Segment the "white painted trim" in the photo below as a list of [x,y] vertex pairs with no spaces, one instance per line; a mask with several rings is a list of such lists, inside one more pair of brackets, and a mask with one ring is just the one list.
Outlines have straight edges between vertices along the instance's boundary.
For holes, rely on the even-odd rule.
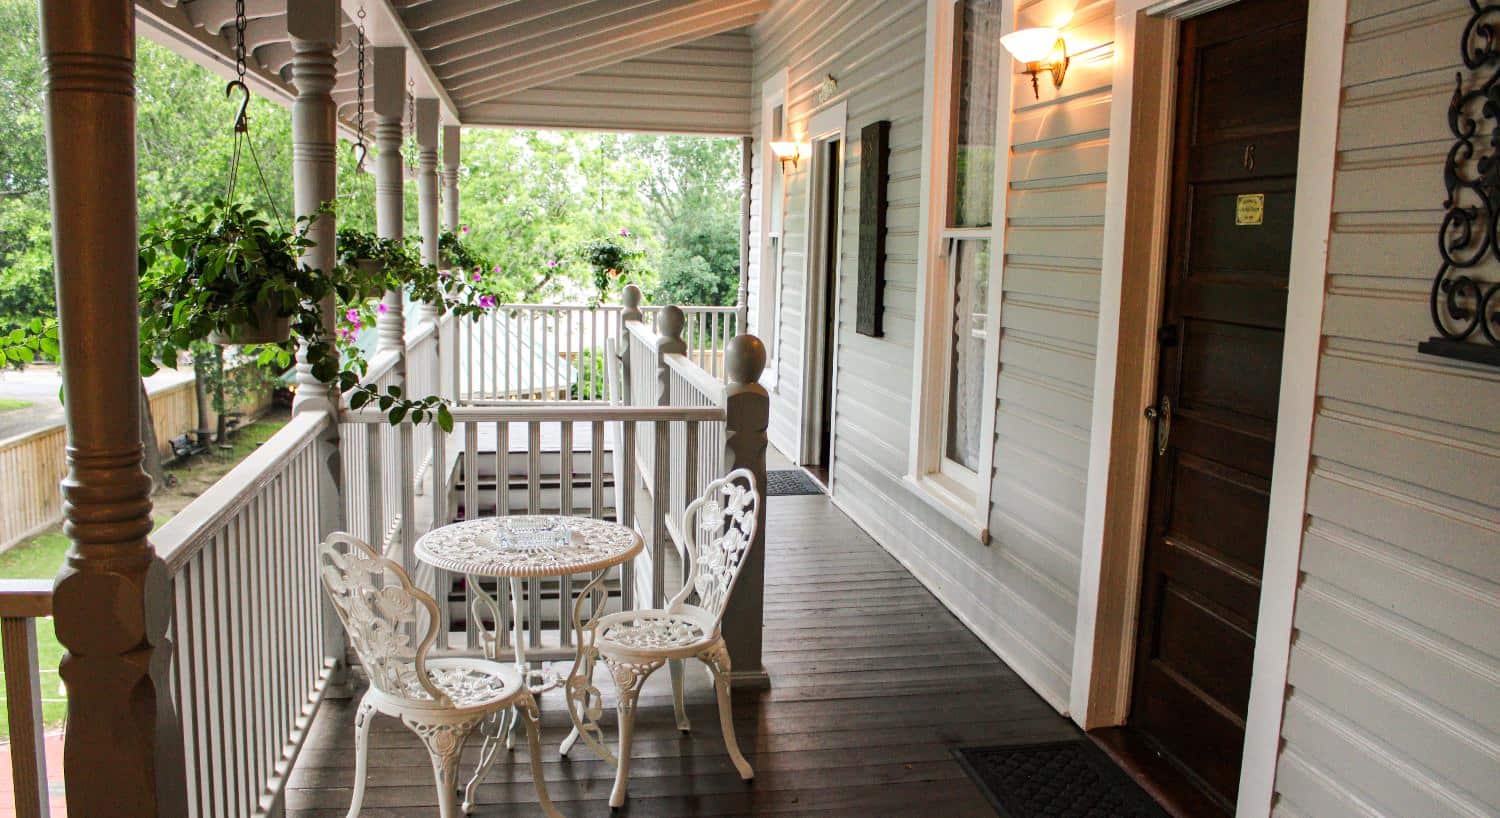
[[[1270,814],[1280,734],[1305,508],[1323,314],[1347,0],[1316,0],[1310,2],[1286,330],[1261,601],[1237,813],[1240,818],[1259,818]],[[1125,237],[1124,232],[1137,14],[1160,4],[1160,0],[1119,0],[1116,7],[1115,43],[1097,353],[1075,652],[1070,707],[1076,718],[1087,712],[1103,549],[1105,495],[1112,431]]]
[[[925,59],[923,171],[920,196],[918,276],[909,461],[904,483],[914,494],[986,544],[992,500],[1005,246],[1012,106],[1009,58],[1002,62],[996,97],[997,154],[994,171],[991,227],[985,228],[948,228],[946,215],[949,151],[951,140],[952,51],[955,26],[955,0],[929,0]],[[984,347],[979,461],[972,471],[945,458],[943,449],[948,374],[947,359],[929,339],[936,330],[950,334],[946,322],[952,285],[945,246],[948,237],[970,235],[990,241],[990,266],[986,310],[988,324]],[[1014,0],[1005,0],[1001,11],[1009,29],[1014,27],[1016,8]],[[941,283],[941,295],[932,289]]]
[[[813,278],[814,266],[821,267],[823,261],[814,259],[824,255],[823,238],[826,226],[817,211],[817,199],[825,169],[819,153],[820,143],[839,139],[838,155],[833,160],[839,164],[839,189],[828,192],[835,199],[835,212],[839,214],[840,223],[836,241],[842,242],[842,217],[846,184],[843,165],[847,150],[847,101],[843,99],[812,115],[803,138],[809,146],[808,178],[805,198],[804,285],[802,289],[802,386],[799,407],[799,426],[801,430],[798,464],[805,465],[813,461],[817,430],[811,414],[814,402],[815,375],[836,378],[838,349],[837,336],[841,274],[841,247],[835,254],[835,266],[815,287]],[[815,345],[812,340],[815,332],[821,334],[822,303],[828,303],[822,289],[830,277],[833,284],[834,336]],[[831,373],[821,373],[822,342],[834,344]],[[828,469],[830,484],[832,480],[832,436],[837,433],[835,422],[830,432],[830,463],[820,464]],[[830,409],[829,418],[836,418],[837,380],[829,391],[834,405]]]
[[1348,0],[1318,0],[1309,3],[1292,245],[1285,336],[1261,597],[1237,809],[1239,816],[1268,816],[1271,809],[1291,648],[1292,629],[1307,499],[1330,233]]
[[[767,389],[776,388],[780,352],[779,333],[781,282],[781,265],[779,248],[774,252],[772,244],[773,224],[781,225],[784,232],[784,218],[778,218],[785,206],[786,181],[779,162],[768,147],[773,138],[769,133],[775,108],[779,105],[783,107],[783,123],[787,114],[786,105],[789,71],[784,67],[774,73],[762,84],[759,149],[761,166],[761,183],[758,193],[761,197],[760,241],[757,323],[756,330],[766,345],[769,359],[762,380],[768,381]],[[780,236],[777,242],[778,246],[785,237]]]
[[943,175],[946,151],[935,146],[948,144],[948,124],[946,118],[938,115],[936,101],[949,99],[951,83],[951,68],[937,58],[938,44],[952,39],[952,7],[950,0],[928,0],[925,31],[923,122],[919,192],[918,240],[916,266],[916,292],[914,324],[912,405],[908,452],[908,476],[917,481],[929,468],[923,456],[931,449],[929,424],[923,422],[923,416],[933,410],[925,405],[936,391],[930,387],[932,377],[923,346],[932,321],[929,292],[930,269],[940,244],[933,226],[934,195],[942,195],[946,182],[937,178]]

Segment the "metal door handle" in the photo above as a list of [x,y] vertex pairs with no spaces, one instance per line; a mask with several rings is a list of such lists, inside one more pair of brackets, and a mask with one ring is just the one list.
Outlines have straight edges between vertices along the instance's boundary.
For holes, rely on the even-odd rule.
[[1166,454],[1170,435],[1172,408],[1170,398],[1162,396],[1159,409],[1157,406],[1148,406],[1145,411],[1146,418],[1154,423],[1156,438],[1156,452],[1158,456]]

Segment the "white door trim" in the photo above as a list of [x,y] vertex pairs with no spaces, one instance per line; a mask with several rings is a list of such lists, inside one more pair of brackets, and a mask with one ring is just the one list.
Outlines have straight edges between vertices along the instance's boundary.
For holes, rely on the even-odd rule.
[[[1241,818],[1269,816],[1281,727],[1303,527],[1315,405],[1341,85],[1347,0],[1310,0],[1287,316],[1261,598],[1237,814]],[[1132,434],[1137,430],[1115,426],[1116,393],[1139,386],[1118,381],[1128,193],[1138,18],[1148,9],[1187,5],[1148,0],[1119,0],[1115,10],[1115,51],[1096,367],[1074,663],[1070,707],[1074,719],[1087,728],[1123,723],[1130,682],[1128,670],[1135,636],[1133,626],[1100,634],[1100,599],[1126,593],[1133,623],[1134,590],[1110,586],[1139,580],[1104,571],[1107,500],[1110,480],[1111,446],[1116,434]],[[1122,665],[1127,670],[1106,690],[1094,686],[1095,676],[1116,673]],[[1114,657],[1114,668],[1096,667],[1097,657]],[[1145,503],[1144,492],[1137,491],[1127,502]],[[1129,557],[1139,563],[1139,542]],[[1120,616],[1118,606],[1104,615]]]
[[[841,164],[847,151],[847,101],[841,100],[817,112],[810,118],[804,139],[809,146],[808,182],[806,186],[805,215],[804,287],[802,293],[802,366],[803,380],[799,410],[799,464],[807,465],[816,457],[817,435],[817,411],[821,393],[820,377],[835,377],[830,393],[836,411],[837,399],[837,334],[841,280],[841,249],[835,252],[835,268],[831,271],[820,270],[824,253],[823,241],[826,227],[818,207],[818,194],[824,187],[824,159],[820,151],[822,144],[835,139],[840,143],[838,160]],[[834,338],[821,338],[824,298],[823,287],[830,279],[833,284]],[[836,211],[842,215],[846,186],[841,167],[839,189],[828,193],[833,197]],[[822,343],[833,343],[832,373],[822,373]],[[825,465],[832,483],[832,458],[834,428],[830,430],[830,462]],[[815,273],[824,273],[816,280]],[[841,242],[841,233],[835,240]]]
[[[779,248],[784,228],[782,217],[785,204],[786,179],[779,161],[768,147],[775,137],[769,133],[773,123],[773,112],[777,105],[783,106],[783,122],[788,124],[789,112],[785,109],[789,70],[783,66],[762,83],[761,113],[758,145],[762,184],[752,188],[752,195],[760,196],[761,206],[759,234],[758,277],[756,330],[768,348],[769,359],[762,380],[768,388],[775,388],[780,352],[779,338],[780,300],[782,289],[782,275]],[[778,238],[773,249],[773,235]]]

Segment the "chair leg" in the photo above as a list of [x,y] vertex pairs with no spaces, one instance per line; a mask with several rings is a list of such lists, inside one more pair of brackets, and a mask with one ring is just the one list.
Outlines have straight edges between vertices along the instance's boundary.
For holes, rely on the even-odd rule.
[[685,734],[690,731],[690,723],[685,711],[684,694],[684,662],[680,659],[673,659],[668,662],[672,685],[675,717],[678,729]]
[[348,818],[357,818],[361,810],[366,786],[369,748],[369,736],[370,724],[375,713],[374,707],[363,700],[357,709],[355,721],[356,754],[355,783]]
[[478,726],[483,739],[479,761],[472,776],[465,788],[462,810],[465,814],[471,812],[474,806],[478,786],[492,769],[505,735],[509,727],[507,720],[512,711],[501,709],[488,715]]
[[611,808],[618,808],[624,805],[627,788],[634,717],[641,688],[652,673],[661,667],[663,660],[633,661],[616,661],[605,657],[618,690],[617,708],[619,737],[618,742],[616,779],[609,800]]
[[457,818],[461,814],[457,795],[458,783],[458,769],[464,743],[480,719],[472,719],[460,722],[435,723],[415,721],[403,716],[403,721],[424,740],[430,755],[438,797],[440,818]]
[[701,654],[697,657],[706,664],[713,673],[718,702],[721,730],[728,753],[742,778],[747,781],[752,780],[754,776],[753,769],[741,752],[734,731],[730,689],[731,675],[731,663],[727,648],[721,641]]
[[529,746],[529,759],[532,776],[540,804],[545,814],[551,818],[563,818],[551,802],[544,776],[539,733],[539,712],[535,700],[528,691],[517,702],[516,711],[525,725]]

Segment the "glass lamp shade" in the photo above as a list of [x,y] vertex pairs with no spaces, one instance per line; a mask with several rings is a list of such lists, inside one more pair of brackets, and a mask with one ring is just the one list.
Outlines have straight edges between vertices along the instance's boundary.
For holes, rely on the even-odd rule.
[[1024,64],[1042,63],[1046,61],[1056,48],[1060,35],[1058,29],[1047,27],[1018,29],[1001,37],[1000,42],[1012,55],[1016,60]]
[[778,159],[785,160],[795,160],[799,154],[799,146],[797,142],[784,140],[782,141],[774,141],[769,144],[772,152]]

